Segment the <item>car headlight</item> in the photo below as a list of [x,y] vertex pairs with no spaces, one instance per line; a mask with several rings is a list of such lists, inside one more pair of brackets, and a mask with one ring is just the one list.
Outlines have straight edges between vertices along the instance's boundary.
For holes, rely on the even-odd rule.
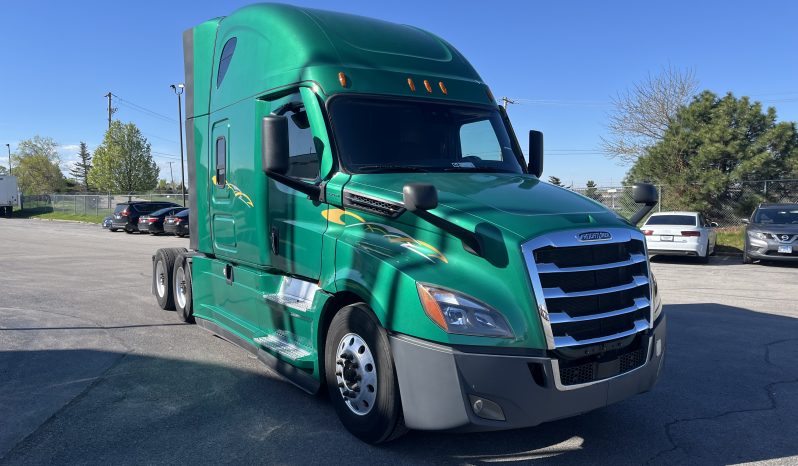
[[749,236],[756,239],[765,240],[768,238],[768,234],[766,233],[761,232],[757,231],[749,231]]
[[429,285],[418,283],[417,287],[421,302],[425,312],[430,319],[448,333],[456,334],[506,338],[514,338],[513,333],[505,318],[500,312],[473,298],[457,292]]
[[652,272],[651,279],[652,277],[652,282],[653,310],[653,316],[654,322],[658,318],[662,311],[662,302],[660,296],[658,292],[658,285],[656,279]]

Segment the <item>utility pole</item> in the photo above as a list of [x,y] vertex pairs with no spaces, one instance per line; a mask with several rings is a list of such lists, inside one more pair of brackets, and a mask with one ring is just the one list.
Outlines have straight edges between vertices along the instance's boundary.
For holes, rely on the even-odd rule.
[[181,99],[184,89],[184,84],[180,83],[181,84],[175,84],[169,85],[178,97],[178,111],[180,151],[181,173],[181,189],[183,205],[185,208],[186,204],[185,180],[184,173],[185,174],[183,156],[183,139],[182,116],[182,104]]
[[10,176],[11,172],[11,165],[12,167],[11,156],[10,145],[11,144],[7,143],[6,144],[8,151],[8,158],[9,162],[8,173]]
[[112,98],[113,94],[109,91],[105,96],[108,100],[108,128],[110,129],[112,121],[112,117],[113,113],[115,113],[117,109],[112,107]]
[[510,99],[507,97],[502,97],[501,100],[503,102],[503,106],[505,110],[507,110],[508,104],[513,104],[517,103],[515,101]]
[[174,178],[172,168],[172,164],[175,162],[169,161],[168,163],[170,167],[170,172],[171,184],[173,188],[174,186]]

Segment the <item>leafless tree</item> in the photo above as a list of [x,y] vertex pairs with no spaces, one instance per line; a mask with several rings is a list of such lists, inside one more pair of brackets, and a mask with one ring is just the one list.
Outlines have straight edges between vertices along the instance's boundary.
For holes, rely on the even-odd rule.
[[602,150],[610,157],[617,158],[624,163],[632,163],[645,153],[646,149],[662,139],[680,107],[688,103],[689,99],[697,93],[699,83],[692,69],[681,70],[669,65],[655,75],[649,74],[647,78],[633,85],[613,98],[614,109],[609,116],[608,130],[610,136],[601,138]]

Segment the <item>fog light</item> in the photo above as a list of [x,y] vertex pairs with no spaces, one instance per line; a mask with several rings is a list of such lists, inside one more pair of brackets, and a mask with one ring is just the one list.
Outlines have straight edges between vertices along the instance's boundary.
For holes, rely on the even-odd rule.
[[504,421],[505,417],[501,408],[498,404],[484,398],[469,395],[470,400],[474,414],[482,418],[492,420]]

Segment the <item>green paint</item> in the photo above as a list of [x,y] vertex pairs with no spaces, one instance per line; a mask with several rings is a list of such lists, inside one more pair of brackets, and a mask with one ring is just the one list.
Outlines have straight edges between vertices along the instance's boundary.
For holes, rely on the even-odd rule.
[[[197,317],[214,321],[247,341],[279,331],[314,355],[296,364],[319,378],[317,357],[325,314],[337,310],[325,307],[332,297],[349,293],[368,303],[385,328],[439,343],[545,349],[546,344],[521,251],[522,242],[548,232],[580,228],[633,227],[597,203],[572,192],[542,183],[532,175],[476,173],[411,173],[352,175],[340,172],[325,104],[338,94],[351,93],[435,99],[496,106],[488,97],[487,86],[463,56],[444,40],[418,29],[360,17],[278,5],[255,5],[239,10],[228,17],[209,21],[193,29],[193,82],[189,82],[194,110],[188,129],[194,133],[195,179],[190,180],[198,202],[197,249],[211,257],[195,257],[193,264],[193,295]],[[319,178],[307,182],[323,186],[324,202],[316,202],[266,176],[262,171],[260,119],[292,102],[304,105],[319,166]],[[420,304],[417,281],[462,291],[502,312],[516,336],[511,339],[447,334],[427,317]],[[394,219],[360,210],[344,208],[344,194],[350,192],[402,204],[402,187],[409,182],[433,183],[439,191],[439,206],[432,213],[478,234],[486,245],[483,258],[465,251],[460,240],[407,212]],[[310,309],[301,312],[263,298],[278,291],[286,274],[320,284]],[[236,189],[213,184],[217,163],[216,141],[223,136],[226,142],[226,178]],[[216,87],[222,46],[235,36],[236,48],[223,81]],[[232,284],[222,275],[225,265],[235,266]],[[236,191],[246,194],[252,205],[237,200]],[[339,81],[341,71],[347,79],[345,88]],[[424,79],[431,83],[431,93],[425,90]],[[438,85],[445,81],[446,95]],[[270,246],[276,237],[277,252]],[[416,91],[407,84],[412,78]]]

